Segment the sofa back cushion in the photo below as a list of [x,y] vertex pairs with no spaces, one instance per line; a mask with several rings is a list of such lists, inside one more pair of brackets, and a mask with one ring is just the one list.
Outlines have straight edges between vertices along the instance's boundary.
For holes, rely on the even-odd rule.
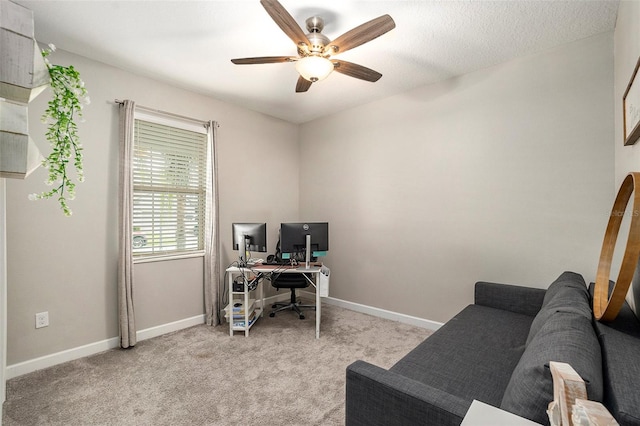
[[500,408],[542,424],[549,424],[546,412],[548,404],[553,400],[553,382],[549,366],[550,361],[564,362],[572,366],[585,382],[589,399],[602,402],[603,394],[603,385],[601,351],[591,320],[582,315],[569,312],[555,311],[548,318],[527,346],[519,362],[513,372],[504,394]]
[[592,317],[592,311],[588,289],[582,276],[572,272],[563,272],[549,287],[544,297],[542,307],[534,319],[527,338],[526,344],[528,345],[553,314],[557,312],[563,312],[576,314],[590,320]]
[[542,308],[544,308],[551,300],[555,298],[557,294],[567,287],[571,287],[579,289],[584,289],[587,296],[588,296],[588,290],[585,282],[582,276],[574,272],[565,271],[548,287],[543,300]]

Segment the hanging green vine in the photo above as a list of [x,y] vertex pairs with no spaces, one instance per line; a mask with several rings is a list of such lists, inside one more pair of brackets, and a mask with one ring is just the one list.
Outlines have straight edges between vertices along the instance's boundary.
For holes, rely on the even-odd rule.
[[66,216],[73,214],[66,201],[75,199],[75,183],[71,180],[70,171],[70,162],[75,168],[78,182],[84,182],[83,165],[83,149],[78,139],[76,120],[82,120],[82,106],[90,103],[90,98],[78,71],[72,66],[53,65],[47,58],[55,49],[54,45],[50,44],[48,49],[43,49],[42,53],[51,78],[50,85],[53,95],[41,120],[49,126],[45,136],[51,147],[51,152],[43,162],[43,167],[48,168],[48,178],[45,182],[49,186],[54,185],[53,189],[37,194],[32,194],[28,197],[33,200],[57,197],[60,206]]

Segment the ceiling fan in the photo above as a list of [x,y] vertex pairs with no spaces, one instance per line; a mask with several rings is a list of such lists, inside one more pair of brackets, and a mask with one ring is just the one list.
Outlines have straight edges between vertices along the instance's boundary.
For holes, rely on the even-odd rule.
[[293,18],[277,0],[261,0],[260,2],[274,21],[295,44],[297,48],[298,56],[278,56],[231,59],[233,63],[238,65],[295,62],[296,68],[300,75],[296,85],[296,92],[306,92],[312,84],[325,78],[334,70],[345,75],[367,81],[374,82],[380,79],[382,74],[360,65],[331,57],[359,46],[376,38],[395,28],[395,23],[389,15],[383,15],[348,31],[332,41],[321,32],[325,26],[322,18],[316,16],[306,20],[306,26],[309,33],[305,35],[303,31]]

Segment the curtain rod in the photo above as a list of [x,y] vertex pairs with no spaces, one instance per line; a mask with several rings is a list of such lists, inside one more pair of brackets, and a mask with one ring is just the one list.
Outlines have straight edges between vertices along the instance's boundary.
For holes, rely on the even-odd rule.
[[[136,104],[135,108],[143,110],[173,117],[201,124],[207,127],[210,121],[206,121],[193,118],[177,114],[156,109],[148,107],[143,106]],[[125,102],[115,98],[114,102],[121,105]],[[215,120],[213,124],[217,127],[221,127]]]

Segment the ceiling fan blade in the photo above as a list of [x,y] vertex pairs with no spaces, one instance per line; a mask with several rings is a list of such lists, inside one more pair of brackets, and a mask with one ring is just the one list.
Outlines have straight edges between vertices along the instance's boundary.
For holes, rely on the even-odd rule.
[[389,15],[384,15],[365,23],[343,34],[328,44],[324,49],[325,53],[334,54],[341,53],[361,45],[378,37],[395,28],[395,23]]
[[378,73],[378,72],[363,66],[353,63],[341,60],[331,60],[334,64],[334,71],[341,73],[348,76],[371,82],[375,82],[381,78],[382,74]]
[[232,59],[231,62],[235,64],[243,65],[250,64],[258,64],[277,63],[290,62],[296,59],[298,57],[284,56],[275,56],[271,57],[258,57],[246,58]]
[[293,18],[281,4],[276,0],[261,0],[260,2],[271,17],[282,30],[297,46],[301,43],[308,45],[310,44],[308,39],[305,33]]
[[301,76],[298,79],[296,86],[296,90],[295,88],[296,93],[305,92],[311,87],[312,83],[312,82],[307,80]]

